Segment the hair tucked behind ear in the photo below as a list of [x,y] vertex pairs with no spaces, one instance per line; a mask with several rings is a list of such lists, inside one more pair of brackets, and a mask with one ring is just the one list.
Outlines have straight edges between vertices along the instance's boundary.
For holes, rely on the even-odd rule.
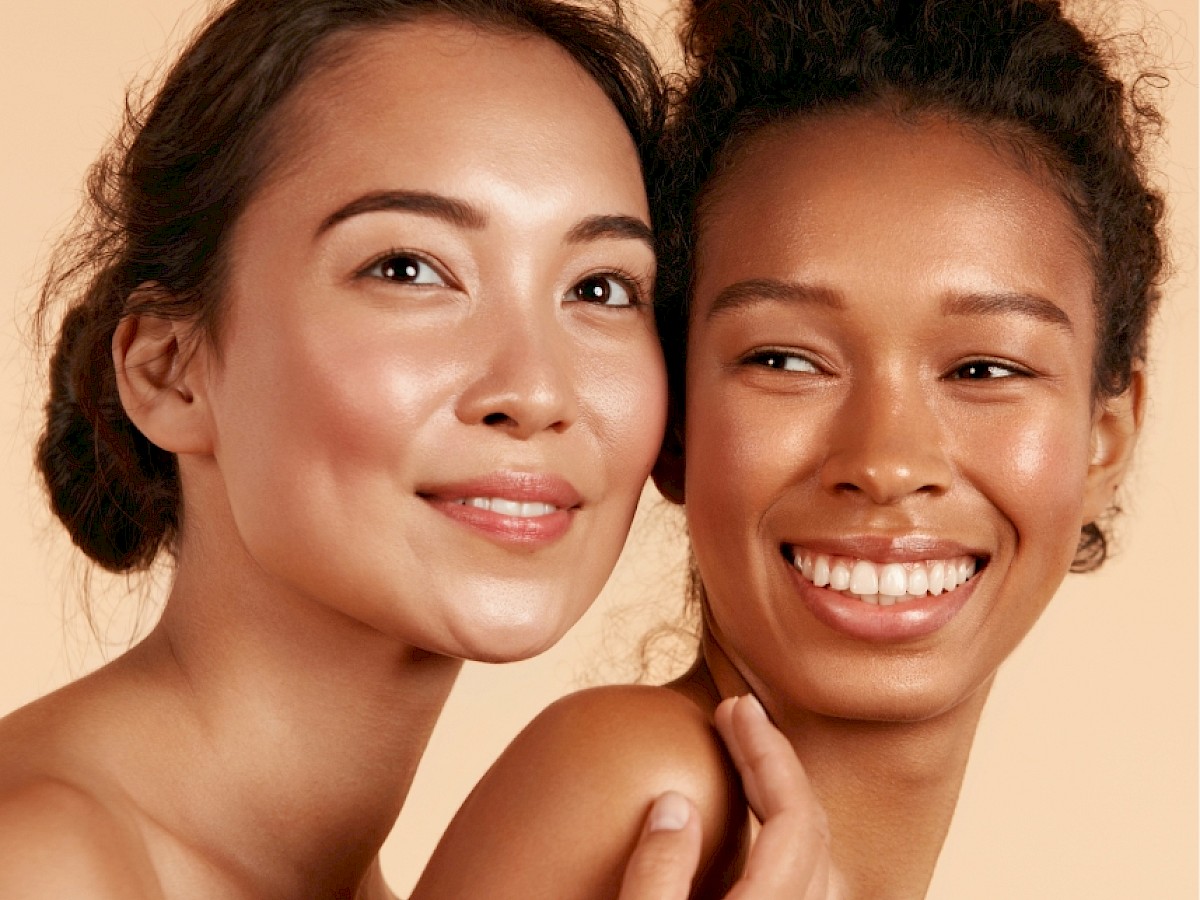
[[122,133],[89,174],[87,203],[72,237],[60,246],[42,289],[35,321],[40,335],[49,333],[58,308],[65,308],[50,364],[50,394],[36,458],[52,507],[79,548],[107,570],[125,573],[147,568],[174,540],[183,515],[176,458],[149,442],[128,419],[118,395],[112,357],[112,338],[123,316],[148,315],[190,322],[198,339],[218,343],[228,234],[273,160],[279,106],[310,73],[337,62],[330,38],[395,26],[431,14],[454,16],[487,30],[540,35],[558,44],[596,81],[622,116],[647,169],[651,169],[665,111],[665,96],[651,55],[626,28],[616,0],[243,0],[234,0],[216,13],[183,53],[147,104],[129,100]]
[[[683,27],[689,70],[670,129],[659,193],[662,242],[658,321],[666,352],[675,410],[682,410],[683,374],[694,247],[706,197],[747,136],[770,121],[826,114],[849,108],[879,107],[903,114],[934,113],[989,132],[1045,166],[1073,211],[1092,253],[1098,326],[1093,382],[1097,401],[1123,393],[1146,354],[1147,330],[1157,304],[1164,261],[1162,196],[1150,186],[1142,156],[1144,143],[1162,121],[1149,95],[1164,79],[1146,73],[1127,85],[1118,78],[1111,47],[1085,34],[1056,0],[695,0]],[[1081,572],[1101,565],[1108,543],[1101,525],[1085,526],[1073,569]]]

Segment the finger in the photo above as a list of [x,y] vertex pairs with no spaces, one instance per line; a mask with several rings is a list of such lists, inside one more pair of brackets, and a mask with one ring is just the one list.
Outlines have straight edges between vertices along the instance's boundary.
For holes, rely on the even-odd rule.
[[825,824],[824,813],[799,760],[787,738],[771,723],[757,698],[748,694],[723,701],[716,711],[716,724],[742,777],[747,798],[759,819],[764,822],[776,815],[792,810],[810,810],[818,814],[818,825],[823,831]]
[[691,802],[681,794],[670,790],[658,798],[652,806],[636,846],[627,865],[618,900],[686,900],[700,859],[701,843],[701,827],[699,818]]
[[788,740],[771,724],[757,700],[749,695],[722,703],[716,714],[717,725],[741,774],[748,799],[763,825],[749,856],[741,880],[728,896],[729,900],[778,897],[825,897],[831,871],[826,817]]

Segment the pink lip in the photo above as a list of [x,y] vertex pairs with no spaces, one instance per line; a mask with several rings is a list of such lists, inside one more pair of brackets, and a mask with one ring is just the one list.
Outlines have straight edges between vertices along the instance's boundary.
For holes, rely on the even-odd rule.
[[[553,474],[525,472],[497,472],[461,481],[423,486],[416,492],[419,496],[449,519],[495,542],[518,545],[532,549],[555,542],[567,533],[583,501],[578,491],[566,480]],[[532,517],[516,516],[465,505],[460,501],[474,497],[496,497],[523,503],[543,503],[557,507],[556,511],[547,515]]]
[[[949,592],[886,606],[870,604],[825,587],[818,587],[806,579],[795,568],[785,553],[780,559],[789,569],[802,602],[816,619],[831,629],[853,639],[874,643],[902,643],[928,637],[947,625],[968,603],[987,568],[981,569],[968,581]],[[986,556],[960,543],[920,536],[891,537],[859,536],[834,540],[808,540],[791,544],[785,549],[798,547],[832,556],[856,557],[878,563],[909,562],[967,556],[985,560]]]

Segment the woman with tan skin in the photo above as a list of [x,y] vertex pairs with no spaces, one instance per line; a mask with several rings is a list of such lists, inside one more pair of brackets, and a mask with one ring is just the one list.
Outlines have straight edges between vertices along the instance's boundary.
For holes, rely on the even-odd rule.
[[[750,828],[730,770],[720,764],[706,721],[721,698],[753,692],[795,749],[827,818],[814,817],[828,855],[779,897],[919,898],[925,895],[956,804],[974,734],[997,669],[1037,620],[1067,573],[1095,568],[1106,555],[1101,520],[1129,462],[1141,418],[1146,337],[1161,266],[1161,199],[1147,186],[1136,150],[1150,107],[1133,103],[1097,49],[1054,3],[1030,0],[747,2],[698,3],[687,25],[692,67],[671,137],[659,319],[676,401],[676,423],[655,479],[668,497],[685,504],[699,581],[704,631],[696,666],[672,686],[597,689],[560,700],[520,735],[467,801],[423,876],[416,897],[524,897],[543,884],[558,898],[610,897],[648,797],[676,785],[697,800],[704,828],[703,875],[692,896],[714,897],[739,870]],[[494,844],[486,839],[499,819],[522,823]],[[567,793],[571,806],[544,802]]]
[[[237,0],[213,16],[92,176],[89,219],[62,252],[43,292],[42,321],[66,306],[51,365],[52,385],[38,459],[52,506],[83,553],[112,572],[136,572],[169,553],[175,578],[158,627],[117,661],[0,721],[0,895],[7,897],[243,898],[389,897],[376,856],[403,803],[419,759],[463,659],[518,660],[551,646],[595,598],[613,566],[661,439],[666,386],[650,303],[656,263],[641,168],[656,138],[662,100],[651,60],[611,11],[545,2],[324,0]],[[630,897],[654,897],[653,878],[675,878],[678,854],[658,839],[630,877]],[[739,717],[728,737],[772,746],[765,719]]]

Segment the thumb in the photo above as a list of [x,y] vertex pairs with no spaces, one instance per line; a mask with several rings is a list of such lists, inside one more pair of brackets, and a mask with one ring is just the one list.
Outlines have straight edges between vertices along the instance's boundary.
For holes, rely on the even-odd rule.
[[651,807],[637,844],[626,867],[619,900],[687,900],[700,857],[702,833],[699,818],[691,802],[680,793],[669,791],[659,797]]

